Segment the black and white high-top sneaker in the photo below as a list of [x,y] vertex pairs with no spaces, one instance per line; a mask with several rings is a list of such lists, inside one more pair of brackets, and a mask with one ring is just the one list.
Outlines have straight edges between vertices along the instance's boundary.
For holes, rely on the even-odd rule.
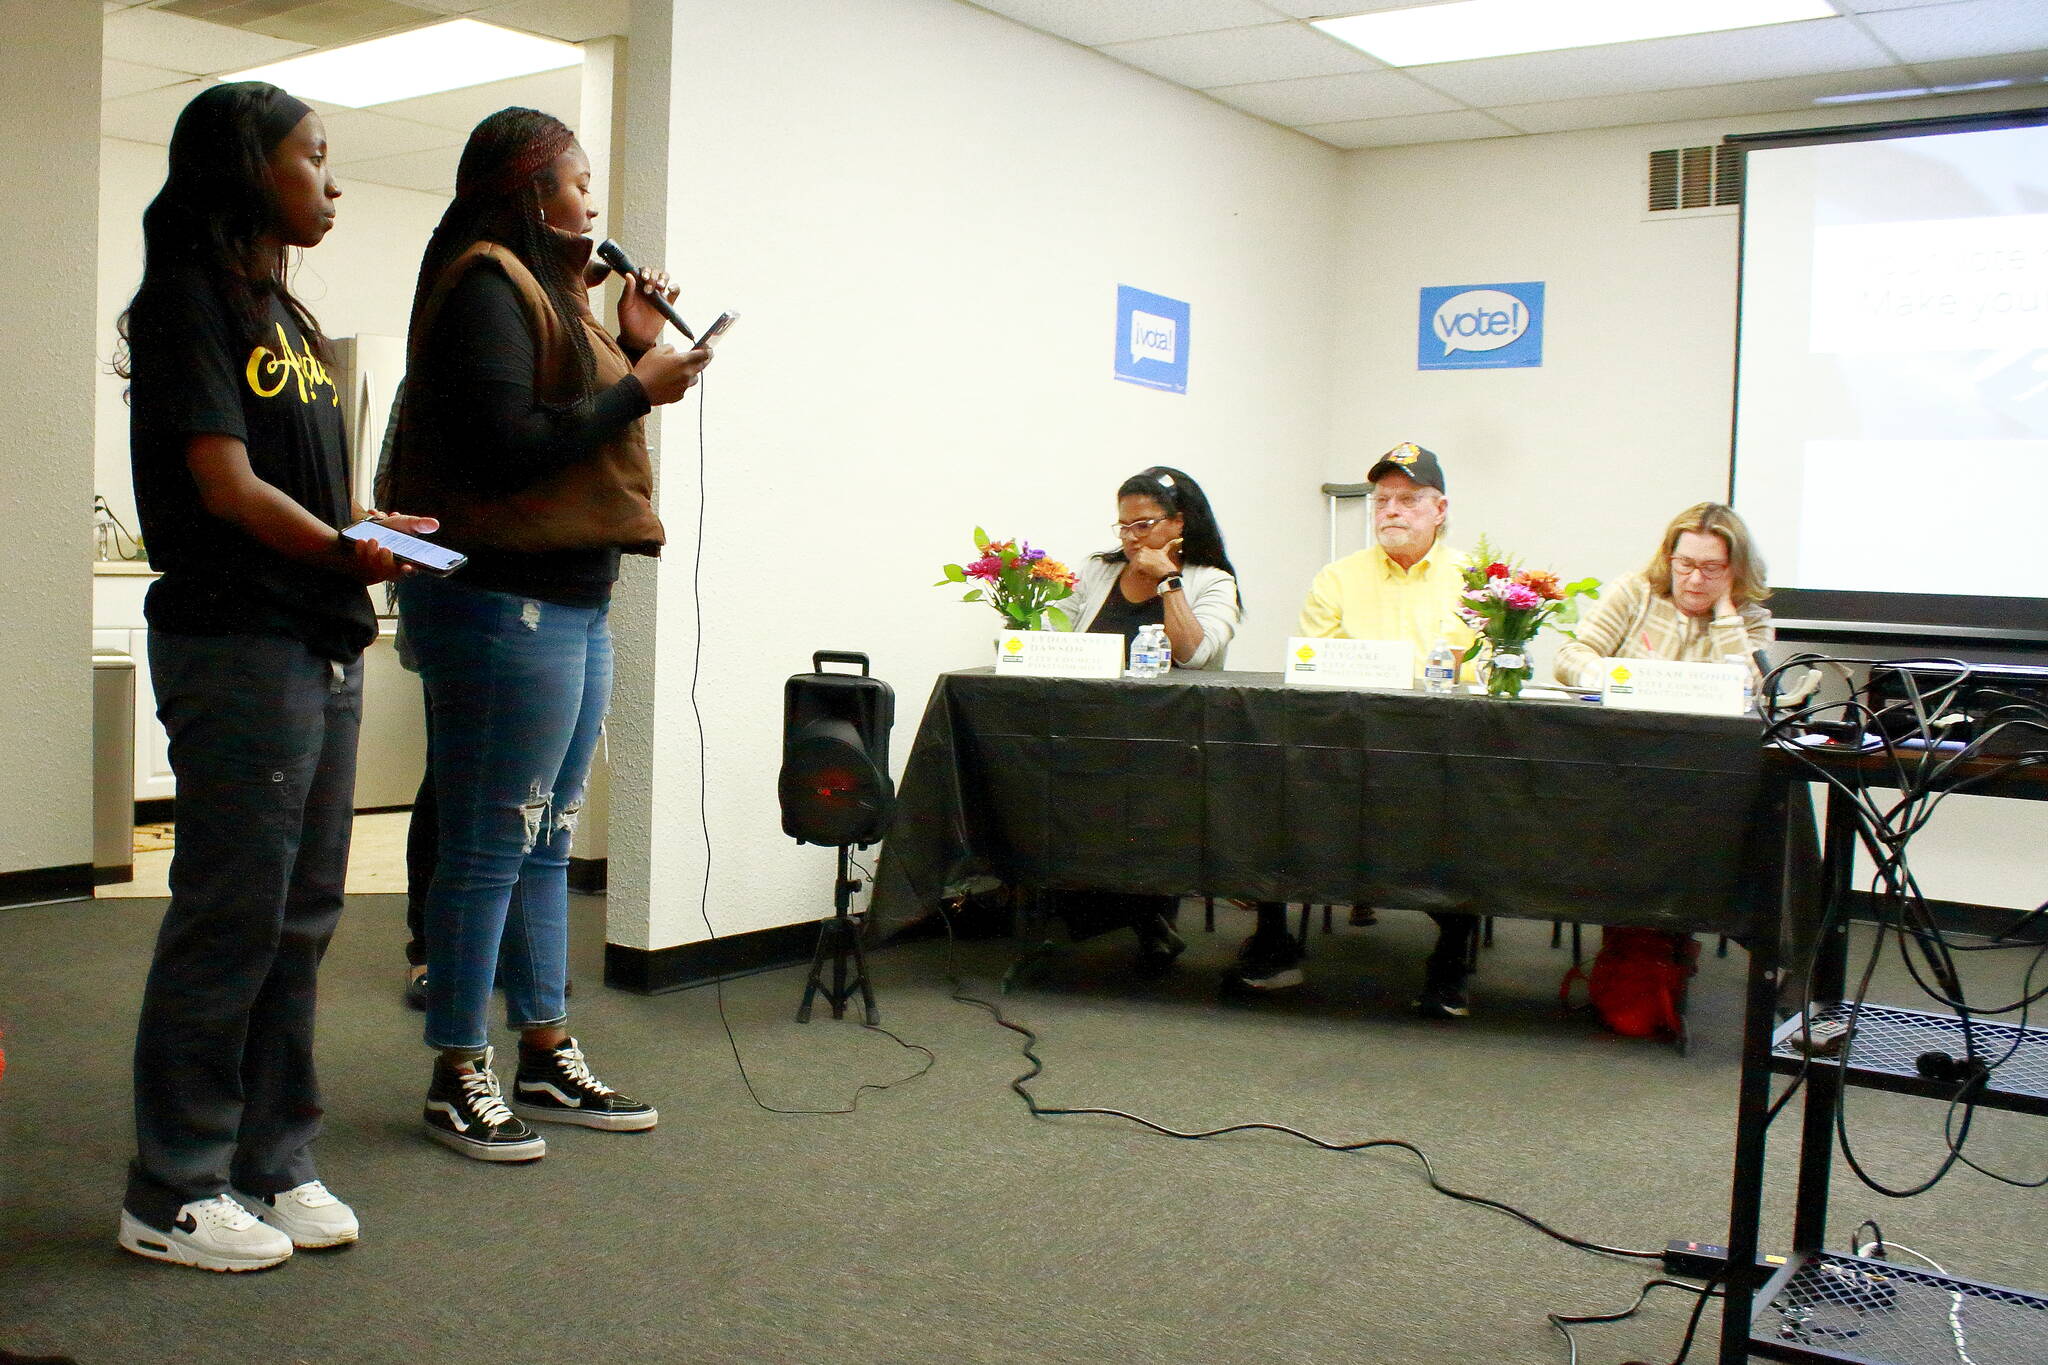
[[453,1063],[445,1057],[437,1058],[422,1119],[431,1137],[471,1158],[490,1161],[527,1161],[545,1156],[546,1142],[507,1108],[492,1066],[493,1053],[488,1049],[474,1062]]
[[573,1124],[608,1131],[641,1131],[654,1127],[658,1117],[656,1108],[618,1092],[594,1077],[576,1040],[572,1038],[555,1048],[534,1050],[522,1046],[510,1108],[530,1120]]

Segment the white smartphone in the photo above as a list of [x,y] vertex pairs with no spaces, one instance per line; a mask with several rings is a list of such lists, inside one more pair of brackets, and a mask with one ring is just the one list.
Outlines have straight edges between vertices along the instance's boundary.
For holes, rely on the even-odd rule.
[[694,344],[696,348],[714,349],[714,343],[728,331],[737,320],[738,313],[720,313],[713,323],[704,328],[699,334]]
[[466,562],[466,556],[460,553],[382,524],[368,520],[355,523],[341,531],[341,535],[349,539],[377,543],[389,550],[396,558],[425,572],[439,576],[450,574]]

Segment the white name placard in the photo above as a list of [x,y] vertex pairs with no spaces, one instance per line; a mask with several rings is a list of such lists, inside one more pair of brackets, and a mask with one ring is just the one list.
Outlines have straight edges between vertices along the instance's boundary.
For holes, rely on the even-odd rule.
[[1603,700],[1607,706],[1629,709],[1737,716],[1745,712],[1744,690],[1748,669],[1734,665],[1634,659],[1613,659],[1608,661],[1603,678]]
[[1283,681],[1288,684],[1314,686],[1411,690],[1414,686],[1414,649],[1408,642],[1326,638],[1292,637],[1288,641]]
[[1038,631],[1017,631],[1000,634],[996,639],[996,670],[999,675],[1116,679],[1123,675],[1125,639],[1120,635],[1080,632]]

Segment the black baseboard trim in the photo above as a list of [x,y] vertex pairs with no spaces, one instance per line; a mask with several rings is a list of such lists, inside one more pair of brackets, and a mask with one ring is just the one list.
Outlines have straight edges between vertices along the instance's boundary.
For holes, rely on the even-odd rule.
[[94,866],[92,879],[95,886],[134,881],[133,863],[119,866]]
[[655,950],[638,949],[607,942],[605,952],[605,985],[641,994],[665,993],[809,962],[820,930],[817,921],[808,921]]
[[175,823],[175,798],[155,798],[151,799],[137,800],[134,804],[134,824],[139,825],[161,823]]
[[0,908],[74,899],[91,899],[95,883],[94,869],[90,862],[70,865],[0,872]]
[[568,886],[571,891],[588,895],[604,895],[608,890],[608,858],[589,859],[570,857],[567,872]]
[[[2027,912],[2011,908],[1932,899],[1925,902],[1936,923],[1943,931],[1993,938],[2010,927]],[[1867,891],[1851,890],[1849,907],[1852,917],[1871,922],[1877,918],[1876,905],[1878,897]],[[2048,915],[2034,920],[2012,938],[2013,943],[2048,944]]]

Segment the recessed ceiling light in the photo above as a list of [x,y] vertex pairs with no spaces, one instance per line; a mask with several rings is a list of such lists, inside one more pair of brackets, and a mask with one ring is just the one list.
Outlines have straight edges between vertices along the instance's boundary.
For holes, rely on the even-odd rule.
[[311,53],[232,74],[223,80],[266,80],[299,97],[347,107],[363,107],[578,65],[582,59],[581,47],[467,19],[458,19],[345,46]]
[[2011,87],[2019,83],[2016,79],[2006,78],[1959,84],[1940,85],[1883,91],[1832,95],[1816,97],[1813,102],[1818,105],[1845,104],[1972,92]]
[[1457,0],[1445,3],[1313,21],[1314,26],[1392,66],[1404,67],[1720,31],[1839,16],[1827,0],[1588,0]]

